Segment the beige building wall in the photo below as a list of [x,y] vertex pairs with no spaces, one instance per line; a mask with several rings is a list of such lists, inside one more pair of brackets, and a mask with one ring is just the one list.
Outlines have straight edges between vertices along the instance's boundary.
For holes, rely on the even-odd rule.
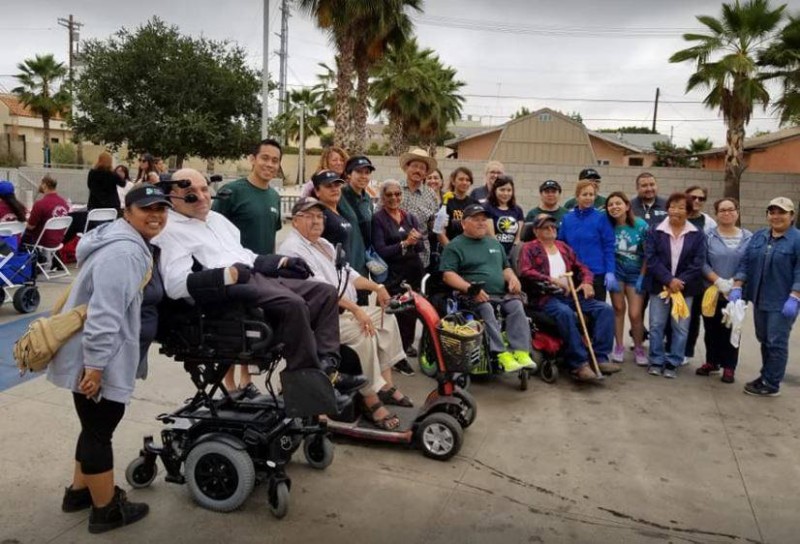
[[488,160],[502,132],[499,130],[490,133],[474,137],[464,141],[458,144],[458,153],[459,159],[468,160]]

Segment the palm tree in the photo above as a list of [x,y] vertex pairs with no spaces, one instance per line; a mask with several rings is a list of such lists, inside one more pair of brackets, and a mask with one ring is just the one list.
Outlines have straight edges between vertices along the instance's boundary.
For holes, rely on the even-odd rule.
[[691,139],[690,145],[688,149],[691,154],[695,154],[712,149],[713,147],[713,143],[708,137],[702,137],[704,138]]
[[301,111],[303,111],[304,133],[302,144],[311,136],[321,136],[324,130],[328,125],[328,110],[319,100],[318,96],[310,89],[299,89],[289,92],[288,97],[288,104],[285,112],[274,119],[274,130],[286,137],[287,141],[293,141],[298,139],[300,134],[300,123]]
[[42,118],[43,126],[43,149],[45,167],[50,165],[50,119],[60,115],[65,115],[69,108],[70,100],[69,95],[64,88],[59,88],[59,82],[68,74],[68,68],[62,63],[56,62],[52,54],[42,56],[38,55],[33,59],[27,59],[16,66],[21,72],[14,77],[22,84],[11,90],[27,108]]
[[464,98],[458,93],[464,83],[455,79],[456,73],[455,69],[444,66],[437,62],[437,69],[431,74],[432,92],[425,95],[431,99],[429,112],[421,121],[418,133],[421,142],[427,149],[430,156],[435,157],[437,147],[445,138],[448,125],[460,119]]
[[369,74],[371,69],[386,53],[390,45],[401,46],[412,34],[412,22],[406,11],[406,7],[421,12],[421,0],[385,0],[374,3],[372,12],[362,20],[355,22],[353,32],[357,35],[356,46],[355,64],[357,80],[355,108],[353,112],[353,125],[354,135],[352,145],[354,152],[363,152],[366,140],[369,100]]
[[737,0],[731,4],[723,4],[721,18],[706,16],[697,16],[697,20],[710,30],[708,34],[685,33],[683,38],[694,45],[673,54],[669,60],[674,63],[687,62],[696,63],[696,70],[687,81],[687,92],[697,88],[707,88],[709,92],[704,99],[706,106],[722,111],[726,126],[725,196],[739,198],[739,179],[745,168],[743,147],[746,126],[757,103],[766,108],[770,99],[768,92],[764,85],[764,70],[756,63],[772,39],[784,15],[785,5],[772,9],[768,0]]
[[777,38],[764,53],[760,61],[762,65],[774,70],[768,77],[771,79],[776,78],[780,79],[783,89],[783,93],[780,99],[775,102],[775,107],[781,118],[781,124],[791,122],[795,124],[800,124],[800,17],[790,17],[788,24],[784,27]]

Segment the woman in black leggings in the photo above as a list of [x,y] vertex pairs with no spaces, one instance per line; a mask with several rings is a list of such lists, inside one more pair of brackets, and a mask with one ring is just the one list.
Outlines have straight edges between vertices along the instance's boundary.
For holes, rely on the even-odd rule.
[[90,231],[77,246],[77,259],[81,266],[65,305],[65,310],[86,304],[87,316],[82,332],[72,337],[58,352],[48,368],[48,379],[56,385],[71,390],[81,428],[76,447],[73,479],[64,496],[62,510],[70,513],[91,507],[88,530],[98,534],[137,521],[148,515],[147,504],[129,502],[124,491],[114,485],[112,437],[130,399],[136,378],[146,375],[146,350],[155,334],[151,313],[141,311],[158,302],[163,292],[158,274],[154,273],[153,258],[149,240],[162,231],[167,219],[167,208],[172,206],[161,190],[150,184],[140,184],[126,195],[124,217]]

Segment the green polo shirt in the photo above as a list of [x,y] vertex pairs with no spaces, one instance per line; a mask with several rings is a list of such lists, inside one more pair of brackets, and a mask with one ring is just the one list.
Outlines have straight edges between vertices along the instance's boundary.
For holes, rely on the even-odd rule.
[[276,232],[282,228],[280,194],[273,188],[262,189],[253,185],[245,177],[224,185],[224,189],[230,192],[230,197],[222,199],[215,199],[212,208],[232,222],[240,231],[241,245],[259,255],[271,254],[275,252]]
[[443,250],[440,260],[440,270],[444,272],[451,271],[456,273],[469,282],[485,282],[484,290],[490,295],[505,295],[505,282],[502,271],[510,266],[505,251],[495,237],[486,237],[478,239],[470,238],[463,234],[454,238]]

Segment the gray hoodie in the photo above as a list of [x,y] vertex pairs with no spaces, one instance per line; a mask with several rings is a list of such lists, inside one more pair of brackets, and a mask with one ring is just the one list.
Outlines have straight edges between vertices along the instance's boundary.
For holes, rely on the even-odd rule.
[[66,310],[81,304],[88,303],[87,319],[82,332],[69,340],[58,352],[48,367],[48,380],[58,386],[78,392],[78,385],[84,367],[103,370],[100,394],[103,398],[122,403],[128,403],[133,390],[139,358],[140,315],[142,299],[141,285],[151,261],[151,254],[145,240],[122,218],[111,223],[102,225],[86,234],[77,246],[76,256],[80,268],[64,308]]

